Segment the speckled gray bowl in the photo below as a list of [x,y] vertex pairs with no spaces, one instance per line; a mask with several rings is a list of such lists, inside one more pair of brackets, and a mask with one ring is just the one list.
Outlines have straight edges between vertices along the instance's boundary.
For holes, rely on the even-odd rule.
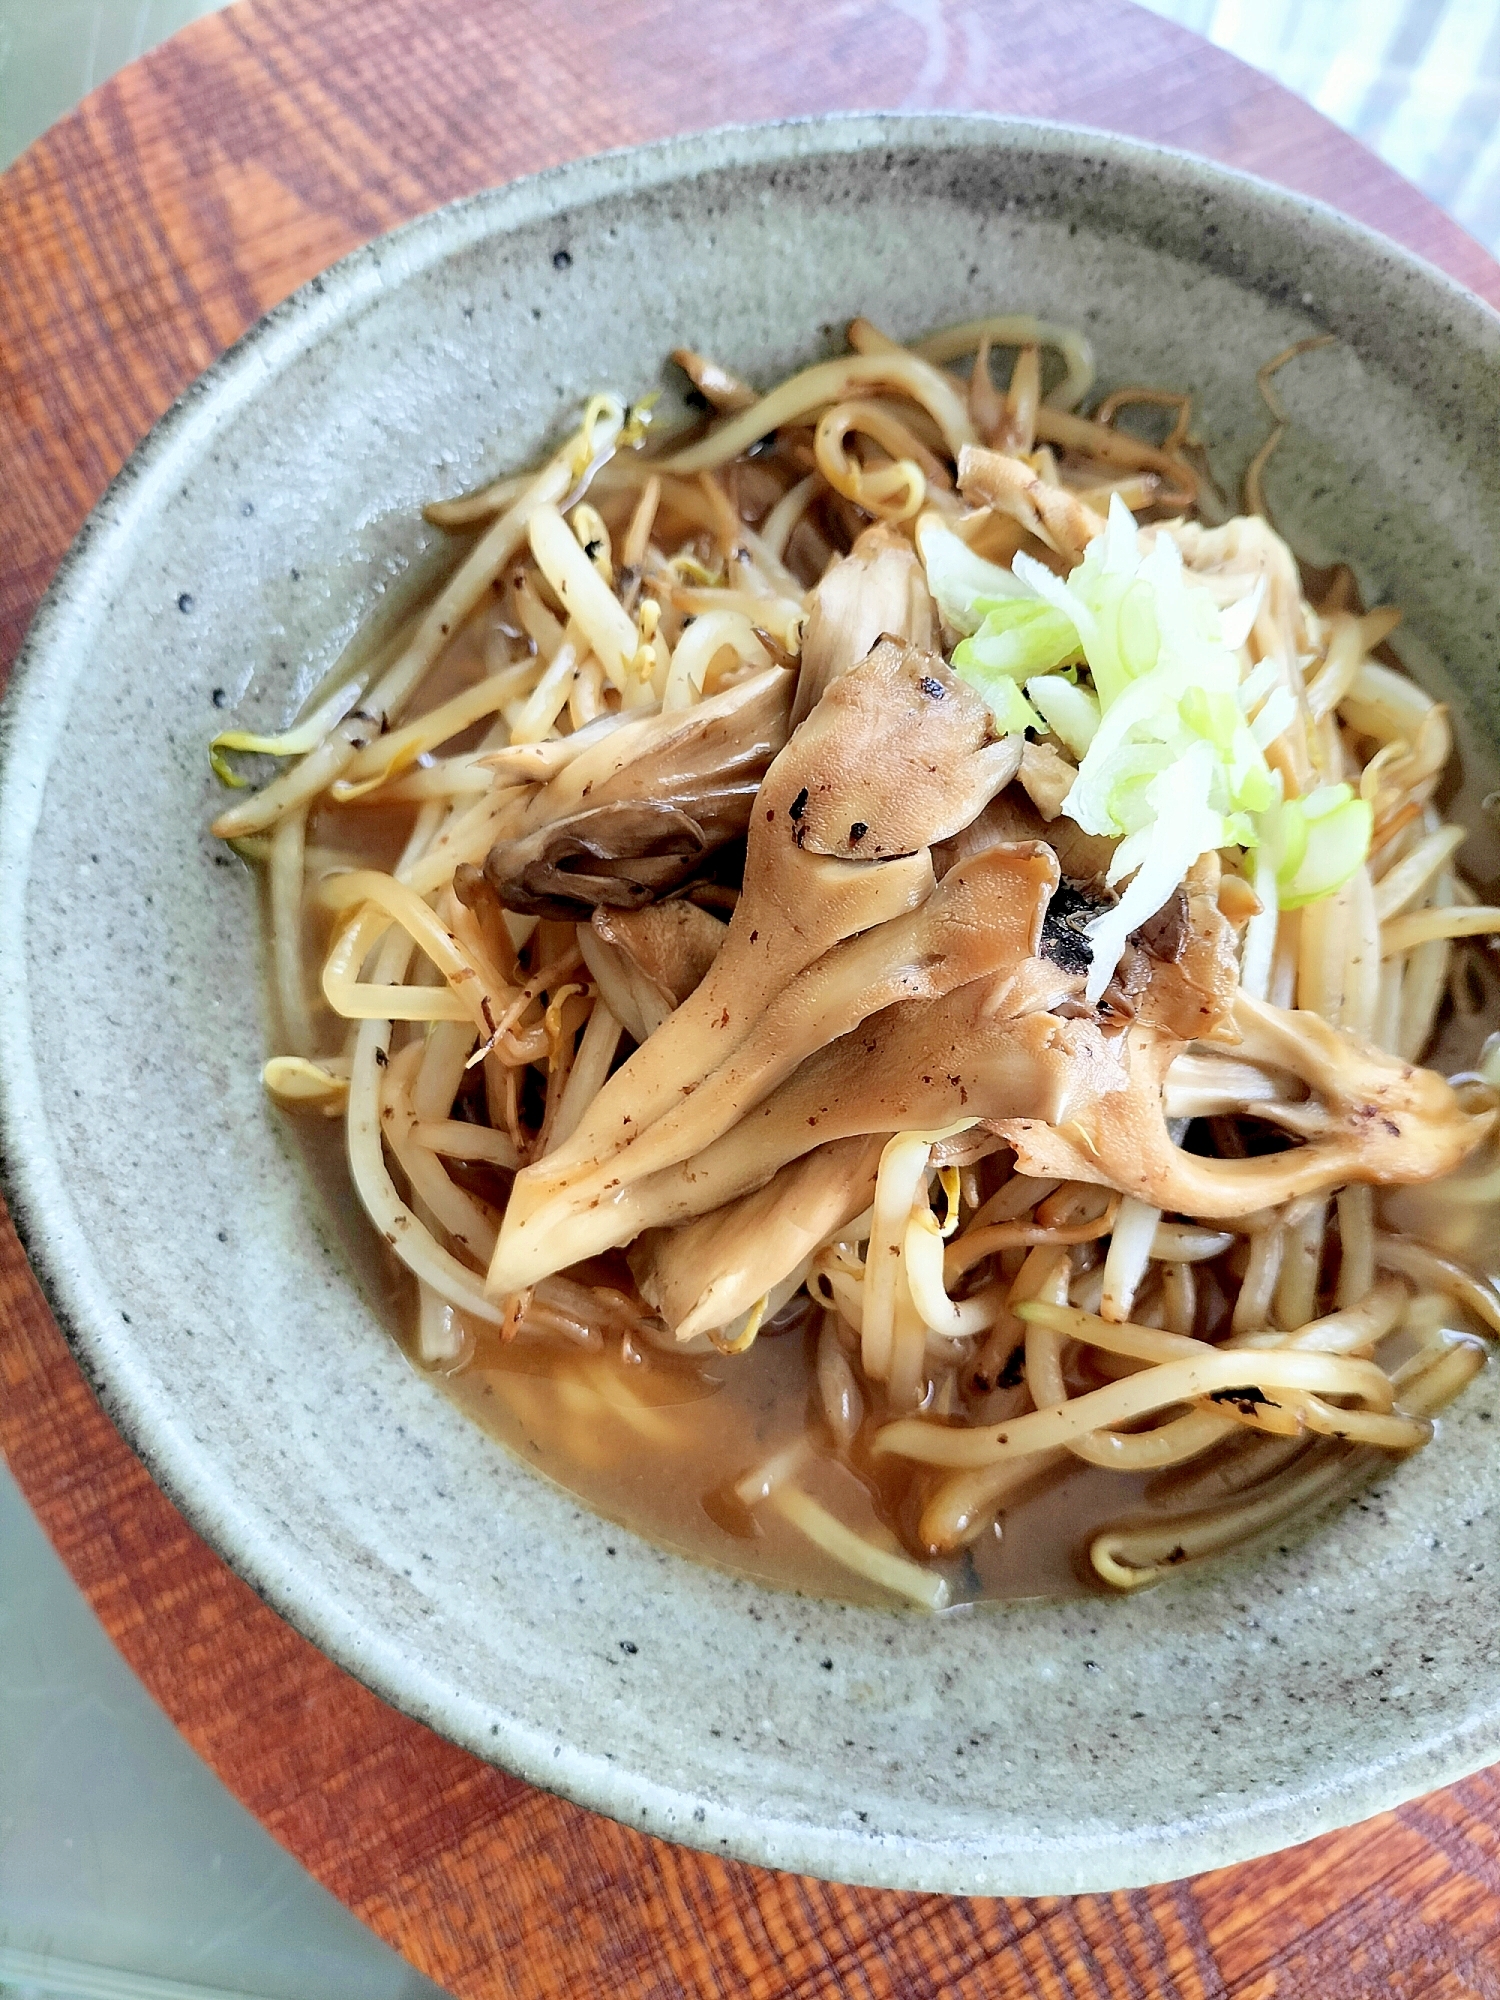
[[267,725],[287,717],[420,531],[418,503],[533,456],[595,384],[640,391],[684,338],[764,380],[819,351],[855,310],[905,333],[1006,305],[1086,326],[1109,379],[1196,384],[1221,471],[1233,477],[1264,430],[1251,379],[1263,359],[1313,329],[1343,337],[1284,380],[1296,424],[1272,479],[1282,519],[1309,553],[1352,555],[1369,590],[1402,599],[1415,658],[1451,666],[1473,727],[1494,737],[1500,525],[1500,323],[1435,273],[1320,208],[1192,160],[1093,135],[976,120],[863,117],[709,136],[573,166],[440,212],[352,257],[255,328],[164,420],[104,499],[49,595],[0,718],[0,1062],[9,1199],[57,1314],[112,1415],[189,1518],[294,1625],[397,1706],[533,1781],[651,1831],[760,1862],[862,1882],[969,1892],[1055,1892],[1132,1885],[1246,1857],[1371,1813],[1500,1756],[1500,1436],[1490,1382],[1467,1395],[1441,1448],[1398,1471],[1355,1510],[1141,1599],[1004,1607],[933,1621],[783,1596],[687,1563],[597,1519],[505,1457],[400,1359],[325,1233],[257,1083],[263,1044],[253,884],[210,840],[206,739],[229,713]]

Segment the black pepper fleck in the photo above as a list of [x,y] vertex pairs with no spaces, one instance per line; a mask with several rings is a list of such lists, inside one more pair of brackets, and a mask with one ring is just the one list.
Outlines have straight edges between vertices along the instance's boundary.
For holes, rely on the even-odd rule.
[[1023,1342],[1014,1348],[996,1378],[995,1385],[996,1389],[1007,1389],[1017,1387],[1024,1376],[1025,1350]]
[[1269,1406],[1272,1401],[1254,1384],[1237,1387],[1230,1387],[1210,1392],[1208,1400],[1218,1403],[1231,1405],[1244,1415],[1252,1416],[1258,1406]]

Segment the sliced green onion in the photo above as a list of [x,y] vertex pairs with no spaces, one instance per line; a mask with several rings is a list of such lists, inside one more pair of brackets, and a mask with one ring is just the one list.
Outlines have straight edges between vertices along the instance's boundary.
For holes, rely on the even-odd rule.
[[1025,683],[1027,697],[1052,731],[1078,759],[1085,755],[1100,726],[1101,708],[1096,697],[1060,675],[1048,674],[1032,678]]
[[1002,673],[984,677],[966,676],[988,702],[999,734],[1021,733],[1030,730],[1041,734],[1045,727],[1042,719],[1028,702],[1016,680]]
[[1081,655],[1077,630],[1063,614],[1036,599],[1013,599],[974,606],[986,612],[978,629],[955,649],[952,660],[954,671],[977,686],[976,672],[1009,674],[1019,681],[1052,671],[1056,667]]
[[1242,721],[1240,709],[1234,695],[1226,690],[1209,690],[1202,687],[1190,687],[1178,703],[1180,717],[1187,727],[1223,752],[1232,751],[1235,734]]
[[1156,662],[1161,641],[1153,589],[1146,581],[1137,578],[1121,595],[1117,619],[1117,643],[1121,663],[1129,674],[1137,676],[1149,671]]
[[1031,600],[1033,593],[1011,572],[976,555],[935,513],[927,512],[918,519],[915,538],[925,568],[928,586],[945,621],[963,634],[971,634],[979,628],[988,607],[1003,599]]
[[1307,823],[1305,809],[1299,800],[1283,802],[1261,816],[1262,841],[1279,887],[1293,878],[1305,857],[1307,845]]
[[1286,910],[1302,907],[1337,890],[1360,868],[1369,853],[1374,814],[1368,801],[1355,796],[1348,785],[1326,786],[1306,800],[1286,801],[1274,815],[1279,827],[1279,856],[1276,869],[1279,905]]
[[[1088,833],[1118,841],[1108,880],[1123,889],[1121,901],[1087,927],[1095,953],[1086,992],[1096,1001],[1117,964],[1127,934],[1162,905],[1202,852],[1215,848],[1269,845],[1283,904],[1292,907],[1337,887],[1368,850],[1369,817],[1342,787],[1337,796],[1279,804],[1279,786],[1264,749],[1296,721],[1296,705],[1272,662],[1243,674],[1241,650],[1261,602],[1260,588],[1222,615],[1204,581],[1186,571],[1175,542],[1160,534],[1146,547],[1133,517],[1116,494],[1105,526],[1065,581],[1042,563],[1018,552],[1008,573],[982,561],[935,514],[922,517],[916,539],[944,620],[965,635],[953,653],[954,670],[983,693],[1004,728],[1049,728],[1079,759],[1079,771],[1062,809]],[[1057,671],[1082,664],[1091,685]]]

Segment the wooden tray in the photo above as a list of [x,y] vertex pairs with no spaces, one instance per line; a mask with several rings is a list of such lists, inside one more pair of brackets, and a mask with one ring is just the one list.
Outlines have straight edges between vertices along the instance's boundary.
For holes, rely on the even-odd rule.
[[[1118,0],[571,0],[241,0],[120,74],[0,177],[0,550],[0,661],[9,662],[56,563],[111,474],[172,398],[260,314],[318,270],[375,234],[449,199],[583,153],[709,125],[847,107],[978,109],[1065,118],[1192,148],[1337,203],[1500,304],[1500,268],[1418,194],[1291,95],[1200,41]],[[386,1707],[291,1632],[186,1527],[100,1413],[58,1333],[7,1221],[0,1215],[0,1443],[39,1517],[118,1646],[187,1738],[261,1821],[345,1903],[431,1977],[460,1995],[1120,1995],[1122,2000],[1349,2000],[1369,1994],[1500,1996],[1500,1780],[1493,1771],[1356,1829],[1256,1863],[1144,1892],[1067,1900],[969,1901],[846,1889],[701,1858],[594,1817],[500,1775]]]

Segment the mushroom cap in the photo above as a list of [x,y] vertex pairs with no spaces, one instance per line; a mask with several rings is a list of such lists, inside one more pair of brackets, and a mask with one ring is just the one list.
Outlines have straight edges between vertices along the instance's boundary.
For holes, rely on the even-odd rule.
[[852,860],[878,861],[910,853],[959,833],[1019,769],[1022,738],[995,738],[989,705],[936,655],[887,634],[857,666],[833,682],[766,776],[751,836],[778,835],[805,852]]
[[937,635],[937,618],[923,567],[909,539],[887,526],[878,525],[860,533],[848,555],[831,564],[811,594],[792,715],[793,727],[805,720],[833,683],[867,657],[884,633],[931,651]]
[[1047,483],[1027,461],[980,446],[964,445],[958,457],[958,485],[962,496],[972,504],[982,504],[1015,521],[1070,563],[1078,560],[1091,541],[1104,530],[1104,519],[1067,488]]
[[872,1199],[885,1133],[851,1138],[818,1148],[780,1170],[765,1186],[677,1227],[645,1231],[630,1248],[629,1263],[643,1296],[682,1340],[728,1324],[790,1276],[831,1232],[860,1214]]
[[1491,1129],[1496,1113],[1470,1115],[1448,1083],[1434,1072],[1407,1064],[1312,1014],[1277,1008],[1240,994],[1233,1010],[1246,1056],[1298,1075],[1315,1093],[1304,1105],[1260,1104],[1257,1113],[1307,1142],[1282,1152],[1245,1159],[1206,1158],[1181,1150],[1168,1132],[1162,1096],[1166,1070],[1184,1045],[1180,1037],[1143,1023],[1110,1037],[1087,1019],[1071,1023],[1081,1058],[1080,1088],[1066,1117],[1001,1119],[994,1126],[1016,1149],[1018,1170],[1037,1177],[1079,1180],[1116,1187],[1158,1207],[1212,1221],[1233,1218],[1351,1182],[1409,1184],[1434,1179],[1455,1168]]
[[[655,800],[639,799],[578,811],[518,839],[496,843],[485,860],[484,873],[504,908],[518,913],[575,921],[596,905],[635,911],[688,878],[712,848],[738,831],[722,807],[714,841],[703,824],[675,806]],[[753,789],[736,801],[748,820]]]
[[1044,840],[1055,852],[1063,878],[1086,890],[1103,890],[1106,874],[1118,843],[1117,838],[1091,836],[1064,814],[1047,822],[1020,785],[1012,785],[999,792],[971,823],[934,851],[934,867],[940,877],[955,865],[997,844]]
[[709,912],[685,900],[671,900],[631,911],[600,907],[593,912],[593,929],[607,942],[623,952],[671,1007],[682,1004],[708,974],[727,933],[727,926]]
[[[1019,767],[1020,738],[994,740],[988,706],[935,656],[888,637],[832,686],[769,768],[751,812],[742,891],[722,945],[704,981],[606,1083],[567,1142],[517,1176],[487,1283],[499,1296],[581,1255],[564,1225],[578,1223],[577,1242],[587,1235],[577,1209],[583,1199],[624,1214],[629,1174],[617,1158],[724,1066],[803,973],[840,943],[905,915],[926,901],[934,887],[929,848],[969,822]],[[1001,866],[1020,871],[1015,887],[1027,941],[1022,949],[1050,994],[1060,978],[1055,967],[1032,958],[1056,864],[1034,850]],[[987,966],[1014,956],[1008,936],[992,940]],[[1004,974],[1005,988],[1022,1005],[1013,963]],[[619,1244],[635,1232],[609,1226],[604,1238]],[[892,997],[871,992],[872,1009]],[[830,1020],[825,1035],[843,1031]]]
[[749,784],[752,791],[787,739],[792,676],[785,668],[770,668],[689,708],[645,715],[602,733],[544,784],[526,806],[521,830],[528,833],[587,807],[646,799],[669,804],[703,822],[715,794]]

